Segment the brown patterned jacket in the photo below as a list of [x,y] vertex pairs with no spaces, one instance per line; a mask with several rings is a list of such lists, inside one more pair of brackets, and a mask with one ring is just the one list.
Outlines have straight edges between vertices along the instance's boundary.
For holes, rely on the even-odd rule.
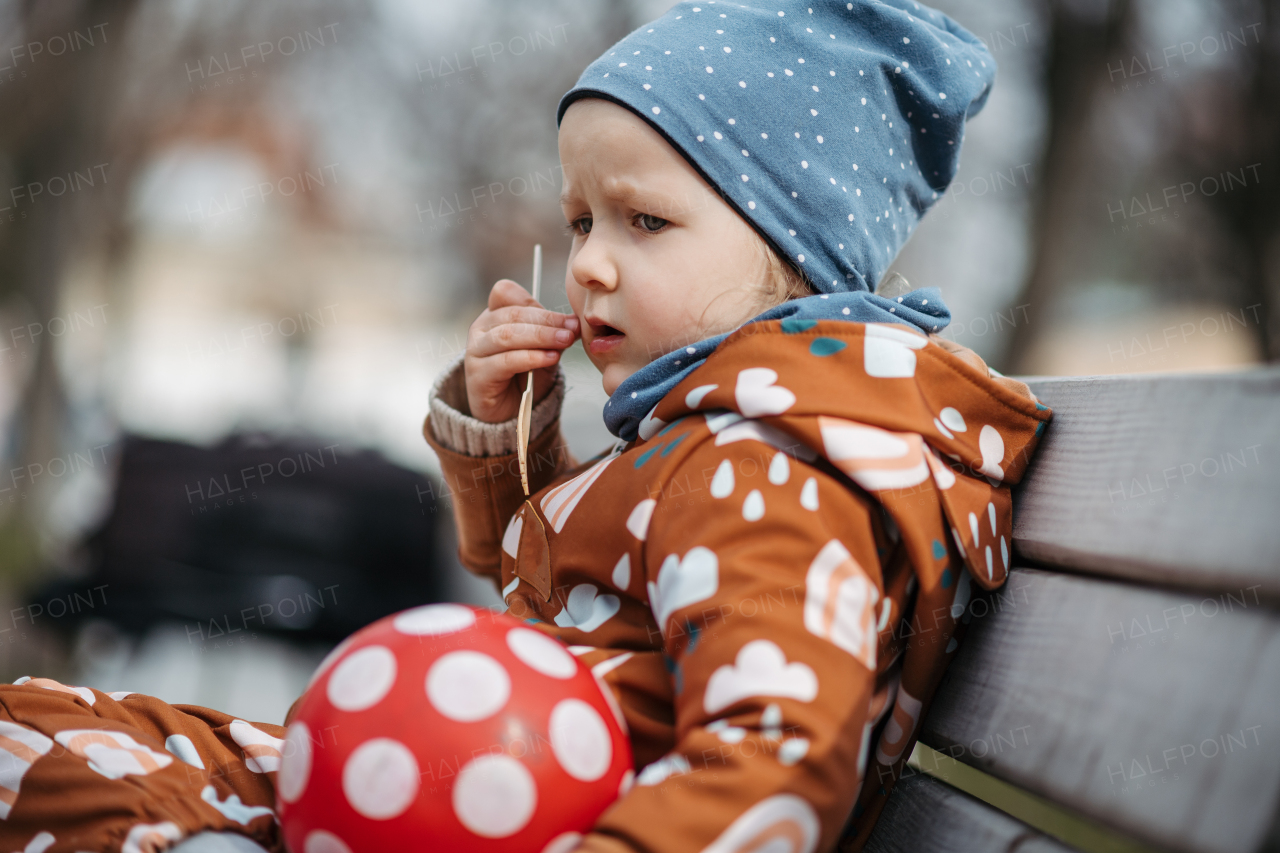
[[907,757],[937,682],[958,645],[957,633],[974,588],[995,589],[1006,579],[1011,553],[1011,484],[1020,480],[1050,413],[1022,383],[997,375],[968,349],[904,325],[786,320],[749,324],[734,334],[660,402],[642,424],[641,435],[578,465],[557,430],[562,381],[535,411],[529,500],[521,490],[512,424],[485,425],[467,416],[461,358],[438,380],[423,433],[439,458],[452,499],[463,565],[496,583],[511,611],[566,642],[614,690],[628,722],[639,773],[636,785],[604,814],[578,850],[601,853],[750,851],[779,836],[797,853],[861,847]]

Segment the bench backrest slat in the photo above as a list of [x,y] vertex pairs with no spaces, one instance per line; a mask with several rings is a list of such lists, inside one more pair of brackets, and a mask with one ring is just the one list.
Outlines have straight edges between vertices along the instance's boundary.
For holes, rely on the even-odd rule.
[[1280,795],[1280,766],[1275,745],[1280,719],[1280,617],[1251,599],[1246,607],[1219,597],[1163,592],[1108,581],[1019,568],[997,598],[973,601],[968,635],[943,680],[920,734],[924,743],[1094,819],[1164,848],[1205,853],[1256,850],[1270,827]]
[[1241,373],[1030,380],[1033,391],[1055,414],[1023,484],[1015,492],[1014,539],[1018,553],[1039,565],[1088,571],[1160,584],[1226,590],[1260,585],[1262,595],[1280,596],[1280,368],[1265,368]]

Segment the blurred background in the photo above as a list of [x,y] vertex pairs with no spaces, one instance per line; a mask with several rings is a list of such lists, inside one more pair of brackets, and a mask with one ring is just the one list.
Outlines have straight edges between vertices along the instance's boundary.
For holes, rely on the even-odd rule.
[[[470,0],[275,0],[0,0],[0,653],[0,679],[33,675],[215,707],[248,719],[279,722],[325,650],[363,623],[413,604],[444,599],[501,605],[495,593],[456,564],[448,493],[420,432],[432,379],[459,351],[493,281],[506,276],[527,284],[532,244],[545,246],[544,303],[566,311],[562,280],[569,246],[556,200],[560,183],[553,108],[584,67],[614,41],[671,5],[651,0]],[[959,175],[894,265],[915,286],[940,286],[956,318],[947,333],[1007,374],[1089,374],[1238,369],[1280,358],[1280,0],[943,0],[935,4],[988,43],[1001,68],[988,107],[969,127]],[[565,434],[580,458],[605,447],[600,379],[578,347],[566,359]]]

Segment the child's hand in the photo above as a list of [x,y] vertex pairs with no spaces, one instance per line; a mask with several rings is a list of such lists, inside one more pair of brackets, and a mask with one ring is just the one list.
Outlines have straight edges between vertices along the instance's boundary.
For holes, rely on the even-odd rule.
[[579,321],[573,314],[563,314],[546,310],[522,287],[514,281],[504,279],[497,282],[490,292],[487,308],[470,327],[464,361],[467,395],[472,416],[484,422],[497,423],[516,417],[528,370],[534,369],[534,403],[545,397],[554,383],[554,371],[561,352],[578,339]]

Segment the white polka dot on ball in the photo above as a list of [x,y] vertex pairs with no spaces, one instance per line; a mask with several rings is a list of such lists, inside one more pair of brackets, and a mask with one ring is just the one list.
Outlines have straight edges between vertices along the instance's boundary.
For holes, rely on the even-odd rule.
[[296,721],[289,726],[282,750],[282,762],[278,772],[277,789],[280,798],[287,803],[296,802],[302,794],[308,782],[312,765],[312,752],[309,727],[303,721]]
[[562,680],[570,678],[578,672],[577,662],[560,642],[534,629],[516,628],[507,633],[506,639],[507,645],[516,657],[533,669],[547,676]]
[[313,673],[308,682],[308,688],[341,657],[352,644],[354,640],[351,636],[340,643],[327,654]]
[[533,816],[537,805],[537,785],[530,771],[519,761],[505,754],[481,756],[469,762],[460,770],[453,789],[452,800],[453,809],[460,822],[471,832],[484,838],[502,838],[511,836],[525,827]]
[[394,618],[393,625],[401,633],[417,636],[449,634],[468,628],[475,624],[475,615],[468,607],[454,604],[434,604],[415,608],[401,613]]
[[461,722],[474,722],[491,716],[505,706],[510,696],[511,684],[509,675],[497,660],[480,652],[464,650],[446,654],[437,660],[429,669],[426,680],[426,693],[433,707],[446,718]]
[[583,837],[580,833],[574,832],[567,832],[557,836],[548,843],[540,853],[569,853],[576,848],[581,841]]
[[406,811],[416,798],[419,786],[419,767],[413,754],[404,744],[389,738],[375,738],[362,744],[353,751],[344,765],[342,777],[343,790],[348,802],[357,813],[374,820],[392,819]]
[[340,710],[352,712],[365,710],[375,705],[385,697],[395,682],[397,667],[395,655],[386,646],[374,645],[356,650],[335,667],[326,687],[326,695],[332,705]]
[[352,853],[350,847],[334,834],[325,830],[314,830],[307,835],[304,844],[304,853]]
[[612,743],[608,728],[599,713],[586,702],[573,698],[560,701],[551,712],[549,727],[553,751],[562,768],[573,778],[586,782],[596,781],[607,772],[612,761]]

